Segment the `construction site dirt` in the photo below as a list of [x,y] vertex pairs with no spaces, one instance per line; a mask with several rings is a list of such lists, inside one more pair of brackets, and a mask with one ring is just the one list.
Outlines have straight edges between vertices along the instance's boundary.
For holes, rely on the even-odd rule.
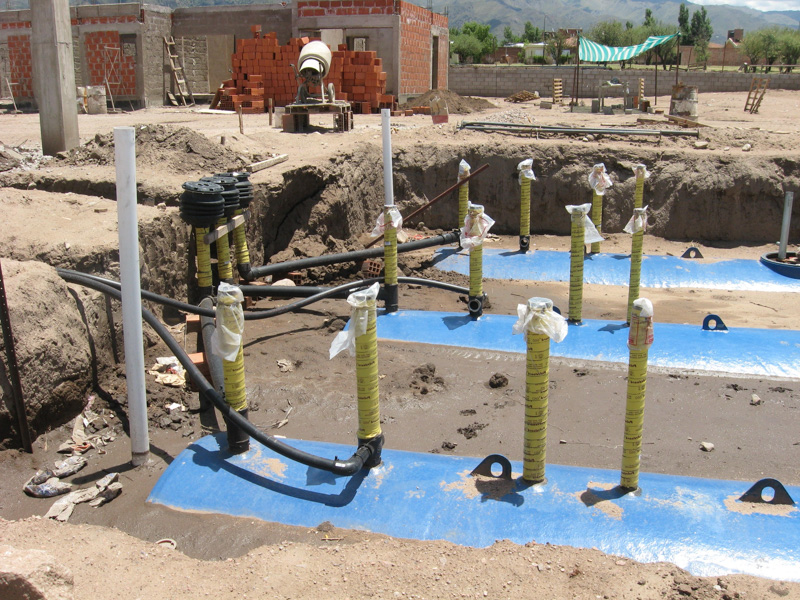
[[[272,521],[179,511],[145,502],[156,481],[178,454],[196,439],[225,428],[221,416],[200,409],[196,393],[147,379],[151,460],[142,467],[131,467],[120,305],[97,292],[65,282],[55,272],[57,266],[119,280],[113,127],[136,127],[142,287],[156,293],[195,302],[190,232],[177,211],[183,182],[284,155],[287,159],[250,176],[256,192],[246,227],[253,265],[364,248],[384,202],[380,115],[356,115],[352,132],[335,133],[330,115],[311,115],[311,133],[283,133],[267,114],[239,116],[206,112],[197,106],[78,117],[82,147],[49,160],[38,154],[38,119],[36,114],[0,114],[0,141],[11,151],[0,161],[4,226],[0,254],[35,452],[22,452],[4,368],[0,412],[0,545],[50,553],[73,597],[118,598],[270,597],[313,598],[800,598],[800,584],[739,575],[701,578],[668,563],[645,564],[596,550],[500,540],[488,549],[393,538],[323,523],[313,528],[290,527]],[[459,161],[490,167],[470,182],[470,201],[481,203],[496,223],[485,247],[517,250],[519,209],[516,163],[533,157],[531,250],[569,251],[570,220],[564,206],[592,201],[587,177],[594,163],[605,163],[614,185],[605,197],[602,252],[630,253],[630,235],[623,232],[633,205],[633,166],[643,162],[650,173],[643,192],[651,214],[643,248],[646,255],[679,256],[691,245],[702,251],[704,261],[757,258],[777,248],[785,192],[800,190],[799,92],[769,90],[756,115],[743,111],[747,93],[705,94],[700,91],[697,121],[709,127],[684,129],[661,114],[600,114],[488,98],[495,107],[449,117],[449,123],[434,125],[428,115],[391,118],[396,200],[405,215],[456,183]],[[800,381],[653,368],[648,376],[642,471],[752,482],[771,476],[792,487],[800,484]],[[521,354],[381,341],[379,345],[381,420],[387,448],[482,458],[495,452],[522,461],[526,358]],[[246,322],[244,351],[250,421],[271,435],[355,445],[357,428],[355,366],[345,354],[329,360],[329,345],[351,315],[347,301],[330,299],[272,319]],[[625,417],[626,365],[552,358],[547,460],[551,463],[619,470]],[[709,312],[722,316],[729,327],[797,329],[793,293],[691,288],[644,288],[641,293],[653,302],[656,322],[700,324]],[[89,465],[64,480],[86,487],[110,472],[120,472],[123,494],[101,507],[78,504],[67,524],[43,518],[54,500],[24,495],[23,486],[38,469],[51,468],[73,433],[73,418],[87,408],[98,418],[86,428],[103,441],[84,454]],[[529,297],[546,297],[566,309],[570,283],[487,279],[488,314],[513,315]],[[626,320],[627,286],[585,284],[583,296],[585,319]],[[467,313],[465,298],[448,291],[400,285],[400,308]],[[455,229],[457,194],[452,194],[404,225],[411,236],[425,236]],[[611,129],[610,133],[581,135],[538,132],[520,135],[461,130],[464,121]],[[468,277],[435,268],[431,249],[399,255],[401,273],[467,286]],[[334,285],[361,277],[359,263],[305,269],[299,275],[305,285]],[[179,312],[145,302],[190,352],[197,350]],[[171,353],[151,329],[145,328],[146,365]],[[625,128],[681,130],[697,136],[628,136]],[[287,299],[259,299],[254,309],[281,306]],[[800,227],[796,216],[789,236],[792,250]],[[670,98],[662,95],[654,105],[666,109]]]

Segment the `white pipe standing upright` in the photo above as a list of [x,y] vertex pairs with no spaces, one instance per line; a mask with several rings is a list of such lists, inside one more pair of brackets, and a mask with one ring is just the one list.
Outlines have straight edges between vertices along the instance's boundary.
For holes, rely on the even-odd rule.
[[785,199],[783,217],[780,240],[779,243],[779,252],[778,256],[779,260],[784,260],[786,257],[786,251],[790,227],[794,192],[785,192]]
[[382,119],[382,137],[384,178],[385,200],[385,206],[388,207],[394,206],[393,187],[392,156],[390,120],[391,111],[388,109],[382,109],[381,113]]
[[141,301],[136,176],[135,133],[133,127],[115,127],[114,132],[116,175],[116,195],[117,205],[124,343],[131,446],[131,464],[138,466],[147,462],[149,455],[149,435],[147,425],[147,411]]

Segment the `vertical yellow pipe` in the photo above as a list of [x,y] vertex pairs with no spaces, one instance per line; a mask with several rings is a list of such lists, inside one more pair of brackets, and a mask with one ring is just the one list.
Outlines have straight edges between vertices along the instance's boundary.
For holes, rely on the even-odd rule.
[[210,254],[210,246],[204,242],[205,235],[209,232],[209,228],[205,227],[195,227],[195,239],[197,262],[197,274],[198,288],[212,288],[212,276]]
[[[642,262],[644,230],[632,233],[632,244],[628,301],[627,314],[627,323],[631,324],[631,317],[634,301],[638,299],[640,291],[641,267]],[[646,219],[645,211],[640,208],[634,210],[634,223],[637,217]]]
[[522,176],[520,184],[521,189],[520,194],[520,231],[519,235],[522,237],[530,235],[530,215],[531,193],[531,181],[529,178]]
[[634,209],[642,208],[644,183],[646,176],[646,170],[644,165],[637,165],[634,169],[636,178],[635,182]]
[[384,207],[384,267],[385,285],[397,285],[398,281],[397,262],[397,230],[392,223],[390,211],[393,207]]
[[[234,239],[237,265],[242,265],[250,263],[249,251],[247,243],[245,225],[244,223],[243,223],[234,229]],[[234,214],[236,216],[241,215],[245,212],[241,208],[236,210]]]
[[571,212],[571,244],[570,267],[569,304],[568,319],[572,322],[580,322],[582,318],[582,300],[584,263],[585,213],[576,209]]
[[547,335],[528,331],[527,336],[526,402],[523,459],[523,479],[530,482],[537,483],[543,481],[545,477],[548,408],[549,386],[549,361],[550,339]]
[[[471,298],[483,296],[483,284],[482,270],[483,258],[483,247],[482,242],[470,248],[470,270],[469,295]],[[470,205],[469,214],[473,221],[477,220],[484,211],[482,206],[478,205]]]
[[622,461],[620,486],[627,489],[638,489],[643,428],[646,385],[649,348],[653,340],[653,318],[652,305],[648,299],[640,298],[634,303],[628,340],[629,354],[629,365]]
[[[228,234],[227,233],[220,236],[216,241],[218,274],[220,281],[232,282],[233,276],[230,253],[230,247]],[[227,218],[221,218],[216,225],[220,226],[227,224]]]
[[356,337],[355,343],[356,349],[356,366],[359,426],[357,435],[359,440],[366,441],[381,435],[379,399],[379,386],[376,323],[376,302],[374,298],[366,301],[366,309],[368,313],[366,332]]
[[[465,182],[459,186],[458,227],[459,229],[464,226],[464,221],[468,212],[469,198],[469,182]],[[470,175],[470,166],[466,161],[462,160],[459,166],[458,181],[460,181]]]
[[[602,232],[602,213],[603,197],[593,190],[592,206],[591,215],[591,219],[599,234]],[[600,253],[600,242],[593,242],[590,249],[591,253]]]

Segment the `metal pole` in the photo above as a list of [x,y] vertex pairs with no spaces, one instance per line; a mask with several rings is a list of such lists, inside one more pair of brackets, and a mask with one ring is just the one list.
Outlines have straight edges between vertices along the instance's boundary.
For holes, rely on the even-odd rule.
[[2,326],[3,341],[5,345],[8,370],[14,406],[16,412],[20,435],[24,450],[29,453],[33,452],[30,432],[27,420],[27,415],[23,397],[15,346],[10,320],[1,264],[0,267],[0,322]]
[[149,455],[149,435],[147,427],[147,411],[143,338],[137,207],[135,139],[134,127],[115,127],[114,131],[116,176],[116,197],[117,201],[123,326],[131,447],[131,463],[137,467],[147,462]]
[[785,200],[779,250],[778,256],[779,260],[784,260],[786,257],[786,250],[790,227],[794,192],[785,192]]

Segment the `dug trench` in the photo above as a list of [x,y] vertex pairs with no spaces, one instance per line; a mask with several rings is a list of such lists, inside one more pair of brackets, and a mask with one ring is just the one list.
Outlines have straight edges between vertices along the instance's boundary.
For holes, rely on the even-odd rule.
[[[118,280],[114,201],[104,197],[57,191],[72,188],[56,171],[5,175],[9,235],[0,242],[7,291],[35,452],[30,455],[10,450],[21,445],[5,362],[0,372],[3,396],[0,423],[3,518],[17,519],[45,513],[44,501],[23,496],[20,489],[36,468],[53,462],[59,445],[70,437],[70,422],[87,406],[101,418],[92,425],[107,443],[88,454],[90,466],[73,480],[86,484],[113,470],[123,470],[124,495],[100,510],[77,506],[73,522],[112,526],[148,541],[173,537],[184,554],[205,559],[235,558],[262,544],[288,539],[315,541],[316,532],[218,516],[185,514],[144,502],[157,477],[188,443],[225,425],[210,411],[200,412],[196,394],[147,381],[153,461],[145,467],[130,469],[120,306],[91,290],[64,284],[53,269],[62,266]],[[799,162],[777,155],[738,157],[712,153],[698,159],[678,143],[611,146],[614,153],[552,140],[537,143],[487,136],[479,142],[429,145],[402,142],[394,149],[395,199],[406,215],[454,183],[460,159],[490,168],[470,183],[470,200],[483,204],[496,222],[489,244],[515,250],[518,215],[517,163],[532,156],[537,178],[532,185],[532,249],[568,250],[569,219],[564,206],[591,200],[586,178],[591,165],[604,161],[614,184],[604,198],[604,251],[629,252],[630,237],[621,232],[632,210],[633,166],[643,162],[651,173],[644,190],[650,217],[645,253],[679,255],[689,244],[699,247],[707,259],[759,257],[779,235],[784,190],[800,182]],[[790,381],[652,370],[649,378],[642,467],[644,471],[750,481],[773,476],[788,485],[800,484],[799,460],[800,383]],[[497,452],[517,461],[522,459],[525,359],[517,354],[380,342],[381,423],[390,448],[481,457]],[[354,445],[356,428],[354,364],[344,356],[328,360],[329,345],[350,314],[345,300],[326,300],[295,313],[248,323],[245,336],[245,364],[251,420],[267,433]],[[363,248],[383,202],[381,148],[369,143],[320,164],[289,168],[258,179],[247,230],[254,265]],[[626,371],[608,363],[551,360],[548,462],[617,469],[621,454]],[[178,299],[193,298],[190,232],[177,215],[181,181],[207,174],[191,170],[146,179],[140,212],[140,242],[143,288]],[[659,321],[699,323],[709,311],[723,315],[728,326],[795,328],[785,295],[734,291],[646,289]],[[510,314],[530,296],[545,296],[566,307],[568,284],[488,280],[491,313]],[[584,318],[624,319],[627,289],[613,286],[585,286]],[[450,292],[406,286],[401,289],[400,308],[467,312],[462,298]],[[456,228],[455,196],[449,196],[405,225],[411,235],[426,235]],[[436,270],[429,250],[400,255],[401,273],[466,284],[465,277]],[[319,285],[344,282],[360,276],[358,264],[304,270],[304,284]],[[197,341],[184,331],[180,316],[147,302],[191,352]],[[86,169],[94,189],[109,197],[110,170]],[[147,364],[167,350],[151,330],[146,328]],[[31,214],[47,215],[48,225],[30,227]],[[286,301],[261,299],[255,308],[277,307]],[[701,451],[700,442],[713,442],[714,452]],[[165,407],[176,402],[188,410],[170,411]],[[218,164],[213,172],[241,166]]]

